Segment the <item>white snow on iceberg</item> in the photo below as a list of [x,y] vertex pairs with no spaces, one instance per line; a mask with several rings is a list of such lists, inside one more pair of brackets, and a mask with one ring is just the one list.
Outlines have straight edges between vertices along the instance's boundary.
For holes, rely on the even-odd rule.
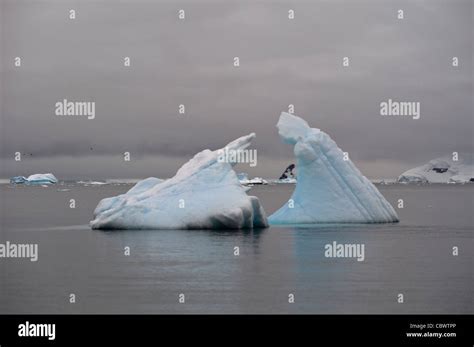
[[10,179],[11,184],[18,184],[39,185],[43,185],[54,184],[58,183],[58,181],[56,177],[51,173],[47,173],[45,174],[35,174],[31,175],[27,178],[23,176],[16,176]]
[[453,161],[451,157],[445,157],[434,159],[426,164],[406,171],[399,176],[398,181],[404,183],[464,183],[474,181],[474,167],[471,155],[465,154],[458,154],[458,161]]
[[[196,155],[179,169],[175,176],[165,181],[154,178],[149,178],[139,182],[125,194],[115,197],[103,199],[94,210],[94,220],[90,222],[92,229],[232,229],[268,227],[267,218],[258,198],[247,195],[236,174],[233,170],[234,163],[224,162],[218,159],[220,155],[220,150],[213,151],[206,149]],[[243,150],[249,146],[256,134],[250,134],[234,141],[225,146],[230,150]]]
[[298,178],[296,186],[292,196],[288,203],[283,206],[269,217],[270,224],[302,224],[325,223],[373,223],[398,222],[398,217],[395,211],[377,189],[355,166],[350,160],[344,160],[343,153],[329,135],[318,129],[310,127],[306,121],[296,116],[283,112],[277,125],[279,133],[284,142],[294,145],[294,152],[297,160]]

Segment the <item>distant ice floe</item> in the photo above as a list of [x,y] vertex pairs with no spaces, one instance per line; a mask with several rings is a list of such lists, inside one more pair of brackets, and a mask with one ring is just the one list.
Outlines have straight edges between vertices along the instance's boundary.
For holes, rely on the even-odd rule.
[[375,223],[398,222],[398,216],[393,208],[376,188],[355,166],[349,159],[345,160],[343,152],[327,134],[316,128],[311,128],[306,121],[301,118],[282,112],[278,124],[279,134],[283,141],[294,146],[294,152],[297,160],[298,178],[291,200],[269,217],[270,224],[302,224],[325,223]]
[[371,182],[376,185],[391,185],[398,184],[397,179],[372,179]]
[[77,181],[76,183],[81,185],[88,186],[92,186],[103,185],[107,184],[107,182],[97,181],[84,181],[80,180],[82,181]]
[[277,184],[295,184],[297,183],[297,179],[295,178],[291,178],[287,177],[289,178],[277,179],[278,180],[273,180],[270,182]]
[[11,184],[18,184],[37,185],[42,185],[42,186],[46,185],[59,183],[56,177],[51,173],[47,173],[45,174],[34,174],[27,177],[23,176],[16,176],[11,178],[10,181]]
[[260,177],[255,177],[251,179],[248,178],[248,174],[246,173],[240,173],[236,175],[238,176],[239,182],[243,185],[264,185],[268,184],[268,181]]
[[[218,160],[221,150],[212,151],[207,149],[197,154],[177,171],[174,177],[163,181],[156,178],[149,178],[139,182],[125,194],[101,200],[94,212],[94,218],[90,224],[93,229],[223,229],[262,228],[268,226],[266,215],[257,197],[246,195],[246,188],[242,186],[236,174],[233,170],[235,163]],[[225,148],[232,150],[243,150],[250,146],[255,133],[242,137],[228,144]]]
[[431,160],[426,164],[422,165],[406,171],[399,176],[398,182],[403,183],[461,183],[474,182],[474,167],[472,159],[472,154],[458,154],[458,161],[453,161],[453,157],[443,157]]
[[131,178],[122,178],[118,179],[107,179],[104,181],[108,184],[118,185],[127,184],[135,184],[142,180],[143,179]]

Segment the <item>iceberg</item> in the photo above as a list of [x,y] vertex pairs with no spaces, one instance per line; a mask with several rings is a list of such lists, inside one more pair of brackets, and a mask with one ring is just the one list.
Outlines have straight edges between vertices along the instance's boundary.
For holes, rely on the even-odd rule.
[[268,183],[269,182],[261,177],[255,177],[251,179],[249,179],[246,183],[246,184],[251,185],[267,185]]
[[[232,167],[237,163],[219,160],[221,150],[212,151],[207,149],[198,153],[178,170],[174,177],[163,181],[152,177],[139,182],[125,194],[101,200],[94,212],[94,219],[89,223],[93,229],[228,229],[263,228],[268,226],[267,217],[257,197],[246,195],[246,188],[241,185]],[[224,147],[230,150],[242,150],[248,147],[255,136],[253,133],[237,139]]]
[[10,183],[13,184],[23,184],[27,182],[27,178],[24,176],[17,176],[10,178]]
[[459,183],[474,182],[474,167],[471,155],[465,154],[458,154],[458,161],[453,161],[452,157],[443,157],[431,160],[426,164],[416,167],[406,171],[399,176],[398,182],[405,183]]
[[51,173],[48,173],[44,174],[36,174],[30,175],[27,179],[27,184],[36,184],[40,185],[51,184],[59,183],[56,177]]
[[51,173],[47,173],[45,174],[35,174],[31,175],[27,178],[23,176],[16,176],[11,178],[10,181],[13,184],[17,184],[38,185],[43,185],[54,184],[58,183],[58,181],[56,177]]
[[133,187],[124,194],[114,197],[102,199],[94,211],[94,215],[98,216],[109,211],[120,208],[122,206],[127,204],[127,200],[144,192],[164,181],[154,177],[150,177],[136,183]]
[[267,185],[268,183],[268,181],[260,177],[255,177],[251,179],[250,180],[247,173],[238,173],[237,176],[241,184],[246,186],[261,185]]
[[295,166],[294,164],[290,164],[285,170],[279,178],[281,180],[291,178],[296,178],[296,175],[293,170],[295,170]]
[[296,116],[282,112],[278,124],[279,134],[283,141],[294,146],[294,152],[297,160],[298,178],[291,200],[269,217],[269,224],[302,224],[325,223],[386,223],[398,221],[398,216],[393,208],[377,189],[356,167],[349,159],[345,160],[343,152],[330,137],[330,136],[319,129],[310,127],[306,121]]
[[247,182],[249,180],[248,175],[247,173],[243,172],[239,173],[238,172],[237,176],[239,180],[242,183],[240,184],[245,184],[245,182]]
[[295,168],[295,164],[290,164],[281,175],[278,180],[273,181],[278,184],[281,183],[286,183],[295,184],[297,181],[296,177],[296,173],[294,172]]

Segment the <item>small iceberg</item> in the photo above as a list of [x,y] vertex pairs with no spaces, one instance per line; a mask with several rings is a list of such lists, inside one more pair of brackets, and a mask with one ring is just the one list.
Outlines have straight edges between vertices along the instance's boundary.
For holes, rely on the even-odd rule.
[[290,164],[285,170],[279,178],[281,180],[291,178],[296,178],[296,173],[294,172],[295,168],[295,164]]
[[257,185],[267,185],[268,183],[268,181],[260,177],[255,177],[251,179],[248,178],[248,174],[246,173],[238,173],[237,176],[239,180],[242,185],[250,186]]
[[59,183],[56,177],[51,173],[46,173],[48,174],[34,174],[27,177],[27,178],[23,176],[17,176],[13,177],[10,179],[10,183],[15,184],[39,185],[46,185]]
[[[207,149],[197,154],[189,161],[182,166],[173,177],[164,181],[153,177],[140,181],[126,193],[118,196],[104,199],[100,201],[94,212],[94,219],[89,223],[93,229],[224,229],[263,228],[268,226],[266,215],[257,197],[246,195],[246,188],[242,186],[232,167],[237,163],[227,162],[219,160],[221,150],[212,151]],[[237,139],[226,146],[227,150],[242,150],[248,147],[255,136],[253,133]]]
[[280,117],[278,124],[279,134],[283,141],[294,146],[294,152],[297,160],[298,178],[291,200],[269,217],[270,224],[302,224],[325,223],[385,223],[398,221],[398,216],[393,208],[376,188],[355,166],[350,160],[344,160],[343,152],[327,134],[316,128],[311,128],[305,120],[296,116],[283,112]]
[[457,161],[454,161],[452,157],[443,157],[431,160],[426,164],[416,167],[406,171],[399,176],[398,182],[403,183],[461,183],[474,182],[474,167],[472,158],[472,154],[460,153],[458,156]]
[[27,182],[27,178],[24,176],[17,176],[10,178],[10,183],[13,184],[25,184]]
[[281,184],[281,183],[286,184],[296,184],[297,181],[296,176],[295,168],[295,164],[290,164],[281,175],[278,180],[275,180],[274,183]]
[[268,183],[269,182],[261,177],[255,177],[249,180],[249,184],[254,185],[267,185]]

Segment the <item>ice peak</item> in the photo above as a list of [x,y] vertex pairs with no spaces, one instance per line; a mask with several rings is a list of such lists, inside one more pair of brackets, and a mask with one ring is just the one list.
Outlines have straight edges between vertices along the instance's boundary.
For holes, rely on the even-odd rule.
[[[307,122],[303,119],[297,116],[284,112],[282,112],[278,121],[277,126],[280,136],[284,141],[286,143],[295,145],[300,139],[304,138],[311,129]],[[318,128],[314,130],[319,130]]]
[[251,133],[249,134],[241,137],[234,140],[229,143],[223,148],[222,149],[226,148],[230,150],[242,150],[248,148],[255,137],[255,133]]

